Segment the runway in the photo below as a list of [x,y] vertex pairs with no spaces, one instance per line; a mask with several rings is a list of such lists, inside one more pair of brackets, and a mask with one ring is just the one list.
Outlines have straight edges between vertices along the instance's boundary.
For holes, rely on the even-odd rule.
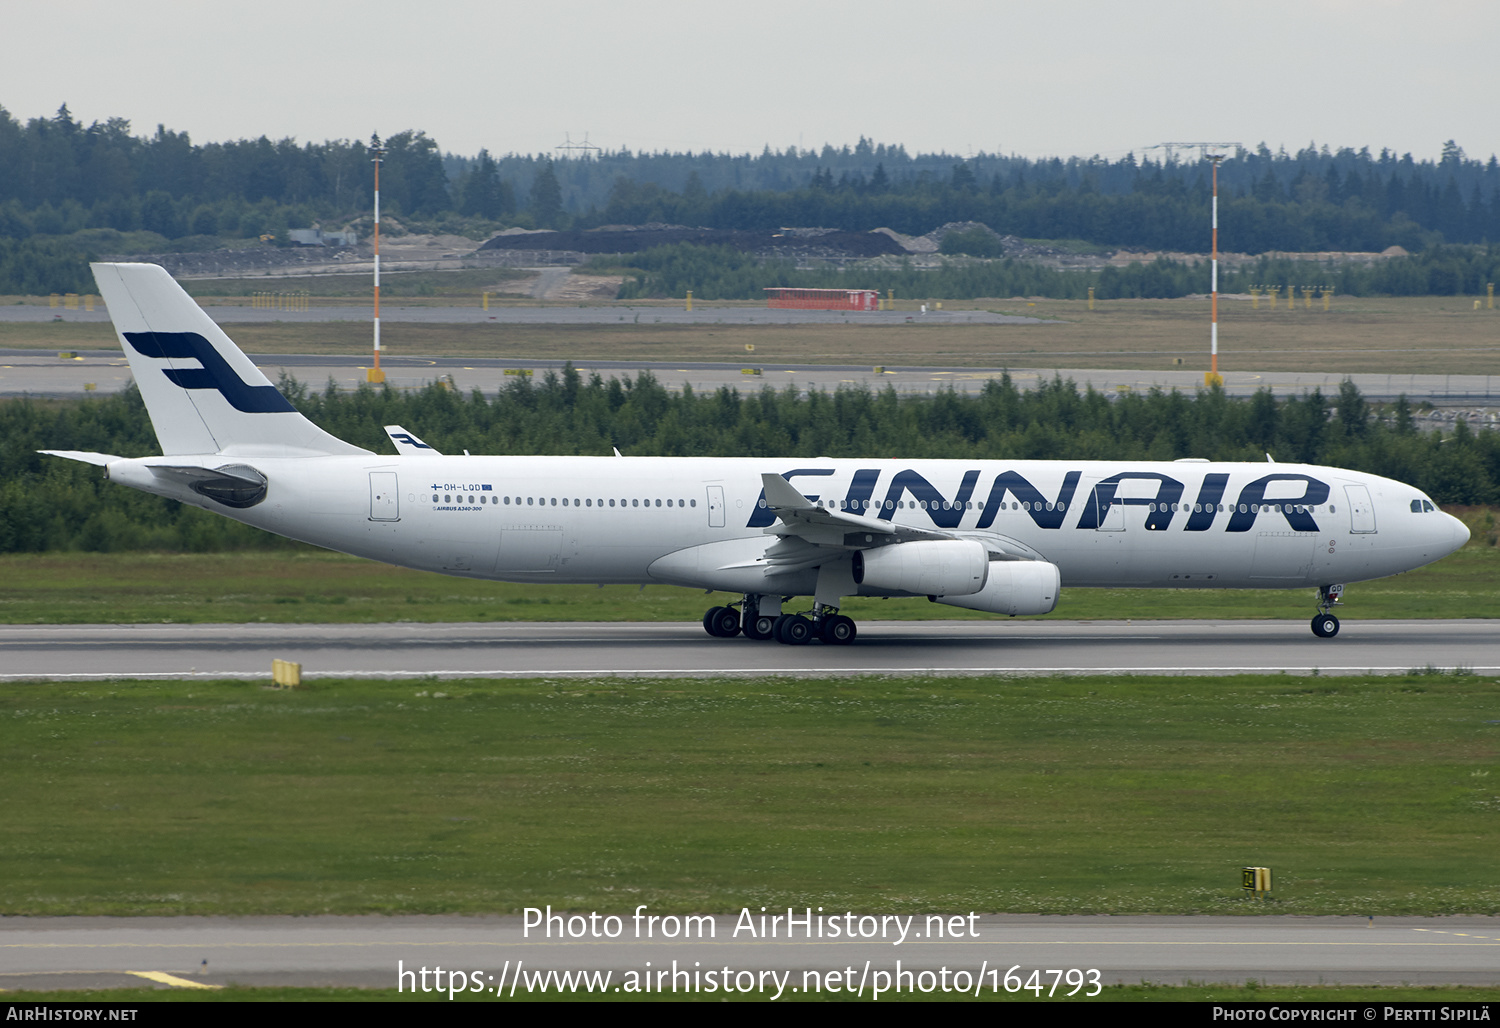
[[[689,991],[697,971],[698,994],[711,999],[701,974],[726,970],[735,989],[788,999],[806,992],[856,992],[868,1000],[882,983],[889,992],[897,971],[949,971],[911,980],[911,989],[940,993],[939,981],[968,983],[967,992],[1005,991],[1004,976],[1014,970],[1017,986],[1037,970],[1044,991],[1060,978],[1059,996],[1074,988],[1064,976],[1076,969],[1075,983],[1124,984],[1243,983],[1250,978],[1266,984],[1500,984],[1500,921],[1494,918],[1214,917],[1078,917],[1015,915],[969,916],[968,910],[915,916],[908,922],[873,912],[794,910],[796,919],[811,915],[810,928],[778,926],[777,938],[751,936],[739,914],[720,915],[685,942],[681,925],[636,923],[628,902],[615,912],[617,925],[571,923],[584,937],[565,939],[566,921],[548,941],[536,927],[527,938],[522,917],[0,918],[0,989],[74,989],[142,986],[153,980],[165,988],[211,985],[397,987],[399,969],[409,972],[402,986],[446,1002],[451,973],[458,992],[473,989],[506,998],[525,998],[529,972],[595,970],[612,972],[606,992],[619,990],[629,972],[665,971],[663,992],[671,993],[674,960],[679,991]],[[826,937],[831,918],[856,939]],[[443,985],[429,972],[441,966]],[[675,926],[678,938],[661,937]]]
[[[672,390],[687,385],[700,394],[724,387],[744,391],[765,388],[834,391],[843,386],[881,390],[888,386],[900,393],[928,393],[948,389],[972,395],[1007,374],[1019,389],[1030,390],[1057,377],[1111,396],[1160,388],[1192,394],[1203,384],[1199,371],[1155,371],[1029,367],[887,366],[877,373],[871,365],[818,365],[747,362],[743,364],[696,362],[586,361],[576,364],[581,374],[632,378],[644,370]],[[1439,406],[1477,406],[1485,409],[1468,412],[1471,424],[1492,424],[1500,415],[1491,409],[1500,393],[1500,376],[1465,375],[1239,371],[1224,374],[1228,394],[1245,398],[1266,387],[1279,397],[1299,396],[1316,388],[1335,396],[1343,379],[1351,378],[1367,399],[1380,400],[1405,395],[1414,402],[1428,400]],[[54,350],[0,349],[0,395],[70,396],[118,392],[133,381],[128,365],[120,351],[81,351],[73,358],[60,359]],[[536,377],[562,368],[564,362],[557,360],[384,356],[381,364],[391,388],[409,390],[448,380],[462,393],[477,389],[490,395],[516,381],[516,371],[531,371]],[[284,373],[318,389],[331,380],[339,390],[353,391],[364,383],[368,356],[250,354],[251,359],[273,383]],[[1432,413],[1440,420],[1452,420],[1452,410]]]
[[860,622],[858,641],[848,647],[711,639],[697,623],[409,623],[342,625],[264,624],[0,626],[0,681],[44,680],[67,681],[119,678],[268,679],[273,658],[302,663],[304,678],[453,678],[749,676],[1158,674],[1205,675],[1284,673],[1302,675],[1398,674],[1430,668],[1500,674],[1500,631],[1488,620],[1362,621],[1347,617],[1338,638],[1317,639],[1303,620],[1094,622],[995,620],[990,621]]

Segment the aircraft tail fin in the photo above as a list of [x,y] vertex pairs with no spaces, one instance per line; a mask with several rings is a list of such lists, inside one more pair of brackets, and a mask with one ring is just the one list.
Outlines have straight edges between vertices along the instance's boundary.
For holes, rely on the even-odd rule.
[[95,278],[165,454],[221,454],[275,456],[301,456],[369,453],[323,431],[299,413],[185,291],[158,264],[92,264]]

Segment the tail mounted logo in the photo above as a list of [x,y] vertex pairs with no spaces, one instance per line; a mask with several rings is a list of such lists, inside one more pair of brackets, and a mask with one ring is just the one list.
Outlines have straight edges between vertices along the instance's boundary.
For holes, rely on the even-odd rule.
[[218,391],[232,407],[244,413],[295,413],[295,409],[272,385],[253,386],[246,383],[207,339],[197,333],[185,332],[124,332],[125,339],[141,355],[156,359],[196,359],[203,367],[195,369],[162,369],[169,381],[183,389],[212,389]]

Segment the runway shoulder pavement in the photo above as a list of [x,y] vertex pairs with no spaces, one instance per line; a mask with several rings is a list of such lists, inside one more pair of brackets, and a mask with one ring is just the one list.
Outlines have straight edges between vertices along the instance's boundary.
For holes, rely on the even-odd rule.
[[867,621],[854,646],[788,645],[708,637],[698,623],[574,623],[538,622],[341,624],[0,625],[0,681],[39,679],[63,681],[135,677],[193,679],[266,677],[273,657],[300,662],[305,677],[395,678],[788,675],[936,675],[1165,674],[1210,675],[1283,672],[1293,674],[1398,674],[1431,668],[1500,673],[1500,632],[1490,620],[1347,620],[1336,639],[1317,639],[1303,620],[1217,621],[994,621]]
[[1500,918],[1471,917],[1370,919],[1355,917],[1140,917],[980,915],[965,911],[899,915],[802,907],[766,911],[780,923],[761,922],[759,907],[710,917],[657,916],[628,904],[615,912],[537,910],[524,916],[163,918],[0,918],[0,989],[63,989],[142,986],[145,974],[165,988],[225,984],[381,987],[445,993],[450,988],[503,994],[528,987],[527,971],[608,971],[613,992],[632,974],[666,970],[668,992],[674,966],[683,992],[706,972],[723,970],[744,991],[870,991],[883,980],[889,991],[898,965],[909,972],[947,970],[950,980],[964,974],[971,989],[1001,991],[1005,973],[1019,967],[1022,979],[1039,969],[1076,969],[1079,980],[1110,984],[1260,981],[1269,984],[1435,984],[1494,985],[1500,982]]

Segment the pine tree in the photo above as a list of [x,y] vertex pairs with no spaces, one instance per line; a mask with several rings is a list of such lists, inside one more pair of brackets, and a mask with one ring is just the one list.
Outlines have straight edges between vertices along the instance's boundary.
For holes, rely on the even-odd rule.
[[559,228],[563,214],[561,189],[553,169],[552,161],[549,159],[544,161],[530,189],[530,211],[538,228]]

